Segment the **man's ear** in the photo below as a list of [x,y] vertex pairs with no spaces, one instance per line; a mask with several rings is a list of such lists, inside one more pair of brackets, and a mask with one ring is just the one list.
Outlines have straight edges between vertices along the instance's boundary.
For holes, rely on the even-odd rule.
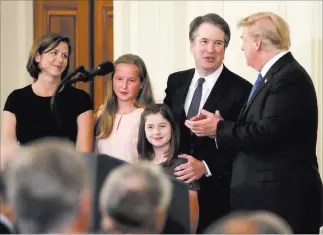
[[79,214],[79,219],[77,222],[78,227],[78,231],[82,232],[83,231],[87,231],[89,225],[91,210],[91,192],[88,190],[86,189],[81,192],[80,201],[79,209],[80,207]]
[[190,49],[191,53],[194,46],[194,41],[190,41]]
[[82,214],[86,215],[87,217],[90,213],[91,209],[91,194],[90,190],[86,189],[84,189],[81,194],[80,203],[81,201],[80,209],[81,207]]
[[107,215],[102,214],[101,224],[101,228],[102,230],[106,230],[108,231],[112,229],[113,229],[114,226],[113,221],[114,220],[110,219]]
[[156,231],[159,233],[163,231],[165,225],[166,219],[166,214],[167,212],[163,210],[158,210],[156,217]]
[[80,198],[80,199],[78,207],[79,207],[78,215],[77,216],[73,222],[65,228],[58,231],[58,233],[71,234],[83,234],[87,232],[89,227],[90,221],[91,200],[91,194],[89,190],[85,189],[81,191]]
[[262,48],[263,44],[262,45],[262,40],[260,39],[261,40],[257,40],[256,45],[256,50],[258,51]]

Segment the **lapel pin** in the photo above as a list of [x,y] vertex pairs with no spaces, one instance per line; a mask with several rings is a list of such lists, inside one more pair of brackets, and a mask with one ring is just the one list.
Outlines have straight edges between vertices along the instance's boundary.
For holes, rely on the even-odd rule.
[[264,82],[265,82],[266,84],[267,80],[266,78]]

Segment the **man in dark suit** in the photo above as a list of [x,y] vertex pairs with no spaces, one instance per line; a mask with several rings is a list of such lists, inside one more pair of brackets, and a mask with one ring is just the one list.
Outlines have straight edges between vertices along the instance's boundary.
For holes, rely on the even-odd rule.
[[180,157],[187,159],[187,163],[175,168],[175,175],[179,179],[188,183],[196,180],[200,181],[199,201],[200,213],[199,223],[197,233],[201,232],[212,222],[227,213],[229,209],[229,192],[231,168],[233,154],[229,151],[218,151],[214,138],[204,137],[199,138],[188,129],[184,124],[186,119],[196,115],[202,108],[212,112],[219,110],[225,118],[232,121],[236,121],[240,110],[251,89],[251,84],[225,67],[222,62],[224,57],[226,47],[228,46],[230,39],[230,29],[228,24],[218,14],[208,14],[196,18],[191,22],[189,33],[191,52],[193,54],[195,62],[195,69],[188,70],[174,73],[169,76],[166,91],[166,96],[164,101],[173,111],[176,121],[180,127]]
[[292,227],[295,233],[318,233],[322,222],[322,182],[318,172],[316,149],[318,118],[318,110],[315,89],[310,77],[302,66],[296,61],[288,50],[290,46],[290,39],[288,25],[280,16],[269,12],[260,12],[244,18],[240,23],[240,27],[244,28],[242,36],[242,49],[245,54],[248,65],[259,72],[258,78],[242,111],[237,122],[229,121],[222,115],[203,111],[191,121],[187,121],[186,125],[199,136],[215,136],[219,149],[239,149],[234,159],[233,166],[231,188],[231,205],[233,209],[252,210],[267,209],[285,218]]

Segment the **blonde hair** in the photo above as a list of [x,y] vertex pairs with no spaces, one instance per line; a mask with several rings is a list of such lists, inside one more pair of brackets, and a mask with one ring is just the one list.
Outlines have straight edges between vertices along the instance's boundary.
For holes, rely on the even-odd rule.
[[290,48],[291,44],[290,38],[289,27],[286,21],[281,17],[271,12],[259,12],[248,16],[244,18],[238,23],[238,27],[248,27],[248,32],[250,36],[251,36],[253,40],[262,40],[265,45],[272,46],[279,50],[287,50]]
[[[137,66],[139,70],[138,75],[140,79],[140,89],[135,99],[134,106],[138,108],[142,107],[146,107],[147,105],[155,103],[151,86],[150,79],[146,66],[143,60],[139,56],[132,54],[126,54],[121,56],[115,61],[114,65],[115,67],[119,64],[132,64]],[[98,119],[97,133],[96,134],[98,139],[103,139],[109,137],[111,133],[113,128],[114,122],[118,108],[118,103],[116,95],[113,90],[113,78],[115,70],[108,79],[106,88],[107,92],[102,113]]]

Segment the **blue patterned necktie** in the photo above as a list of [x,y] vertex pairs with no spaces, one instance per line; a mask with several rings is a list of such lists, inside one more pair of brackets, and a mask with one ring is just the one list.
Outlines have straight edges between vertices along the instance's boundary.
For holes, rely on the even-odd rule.
[[187,118],[189,119],[194,116],[198,114],[200,104],[201,100],[203,84],[205,80],[204,78],[199,78],[198,80],[198,84],[195,90],[190,106],[187,114]]
[[262,75],[260,74],[262,73],[259,73],[256,81],[253,86],[248,99],[248,104],[250,100],[250,99],[257,88],[261,83],[263,79]]

